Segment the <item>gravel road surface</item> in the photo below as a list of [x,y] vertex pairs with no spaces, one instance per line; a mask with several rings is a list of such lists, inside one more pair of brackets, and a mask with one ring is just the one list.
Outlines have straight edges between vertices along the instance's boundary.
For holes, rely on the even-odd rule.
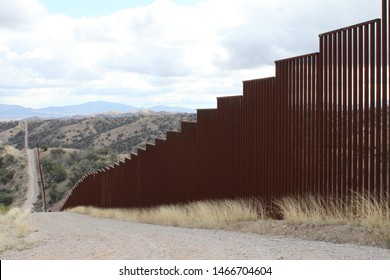
[[390,250],[373,247],[344,244],[335,244],[327,242],[309,241],[283,237],[273,237],[255,234],[214,230],[190,229],[143,224],[98,218],[73,213],[54,212],[50,213],[34,213],[30,215],[29,221],[32,232],[28,235],[27,240],[33,247],[22,251],[7,251],[0,255],[0,259],[58,259],[62,260],[71,259],[205,259],[311,259],[362,259],[366,260],[375,259],[390,259]]
[[29,208],[32,209],[34,204],[37,200],[40,192],[38,183],[37,166],[36,160],[35,151],[34,149],[27,149],[28,165],[28,187],[26,197],[26,199],[21,208],[22,209],[24,210]]
[[25,130],[25,148],[27,155],[27,160],[28,168],[27,166],[28,176],[28,184],[26,196],[26,199],[21,207],[22,210],[30,209],[34,209],[34,203],[36,203],[38,199],[38,195],[40,194],[40,191],[38,183],[38,174],[37,161],[34,149],[29,149],[28,140],[29,136],[28,125],[27,121],[24,121],[18,124],[20,127]]

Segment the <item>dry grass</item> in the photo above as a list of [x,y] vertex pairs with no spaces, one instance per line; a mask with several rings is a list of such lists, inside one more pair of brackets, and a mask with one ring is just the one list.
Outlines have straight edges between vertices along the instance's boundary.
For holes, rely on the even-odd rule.
[[[275,202],[279,209],[287,225],[277,231],[278,224],[272,223],[264,208],[258,200],[230,200],[214,201],[214,200],[195,202],[183,205],[167,205],[158,207],[139,209],[102,209],[91,207],[77,207],[67,211],[99,217],[145,223],[185,227],[215,229],[235,230],[258,224],[253,221],[267,220],[268,224],[262,224],[260,229],[251,229],[250,231],[265,234],[270,234],[274,231],[281,235],[289,234],[289,228],[295,228],[299,223],[304,227],[309,224],[309,231],[305,231],[303,235],[308,236],[312,235],[315,240],[323,240],[322,236],[328,236],[332,242],[347,242],[354,239],[345,235],[345,224],[354,232],[368,232],[372,235],[367,242],[359,241],[359,244],[382,244],[390,249],[390,204],[384,201],[376,201],[369,198],[356,195],[349,205],[338,200],[325,200],[319,197],[309,196],[298,198],[288,197]],[[332,227],[332,232],[324,232],[324,225]],[[344,225],[337,229],[337,225]]]
[[280,200],[277,204],[281,210],[282,215],[285,220],[291,223],[299,224],[306,223],[304,224],[322,225],[343,224],[355,226],[360,226],[375,229],[379,234],[381,239],[390,246],[390,203],[384,199],[380,200],[375,200],[367,196],[355,195],[351,199],[349,203],[342,202],[341,200],[333,199],[324,200],[323,198],[312,196],[308,196],[297,198],[288,197]]
[[281,210],[284,219],[291,222],[296,223],[329,224],[352,224],[357,225],[378,227],[390,223],[389,217],[390,211],[390,205],[384,199],[380,201],[367,197],[356,195],[352,198],[350,204],[337,199],[330,199],[324,200],[323,198],[309,195],[304,197],[295,198],[289,197],[281,199],[276,203]]
[[68,210],[71,212],[86,214],[97,217],[116,219],[145,223],[165,225],[185,227],[202,228],[227,229],[232,223],[243,221],[253,221],[266,218],[265,211],[260,202],[253,200],[223,200],[221,201],[203,201],[195,202],[184,205],[168,205],[150,208],[140,209],[102,209],[91,207],[78,207]]
[[18,250],[22,250],[27,248],[31,245],[23,239],[28,234],[29,230],[27,223],[27,219],[30,213],[30,209],[23,211],[18,208],[11,208],[8,212],[4,213],[0,213],[0,253],[5,251],[14,249]]

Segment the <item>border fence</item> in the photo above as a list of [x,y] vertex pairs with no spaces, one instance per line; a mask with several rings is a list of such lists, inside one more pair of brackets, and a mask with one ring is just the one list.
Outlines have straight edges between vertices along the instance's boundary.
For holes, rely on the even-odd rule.
[[156,139],[154,144],[147,144],[145,149],[140,149],[128,159],[103,170],[86,174],[73,188],[61,210],[79,205],[102,207],[145,207],[163,204],[180,203],[199,200],[255,197],[264,200],[269,206],[276,198],[309,194],[320,195],[325,198],[333,197],[348,201],[354,193],[389,201],[389,152],[389,80],[388,75],[389,13],[390,9],[388,0],[382,0],[382,18],[362,23],[319,35],[319,52],[277,61],[275,77],[243,81],[243,96],[218,97],[216,109],[197,109],[197,122],[182,122],[180,132],[168,131],[165,139]]

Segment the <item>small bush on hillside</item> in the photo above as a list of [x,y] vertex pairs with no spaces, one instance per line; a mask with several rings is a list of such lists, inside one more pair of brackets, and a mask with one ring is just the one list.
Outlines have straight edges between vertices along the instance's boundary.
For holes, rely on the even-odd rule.
[[13,178],[15,174],[15,171],[6,169],[0,169],[0,179],[1,183],[5,185],[9,183]]
[[57,184],[53,184],[50,186],[49,197],[49,203],[52,204],[53,204],[61,199],[63,195],[63,192],[60,192],[58,189],[58,188]]
[[62,166],[57,162],[47,159],[43,159],[42,162],[43,169],[47,177],[48,175],[48,180],[51,180],[55,182],[55,183],[59,183],[65,181],[67,178],[67,173],[63,166]]
[[16,159],[13,155],[9,154],[4,155],[6,156],[0,156],[0,168],[6,168],[15,163],[16,163]]
[[62,158],[62,156],[66,154],[66,151],[61,148],[54,148],[56,149],[52,149],[50,152],[50,153],[52,156],[53,157],[58,159]]
[[8,139],[9,143],[14,147],[19,150],[20,150],[24,149],[25,143],[25,132],[23,131],[19,131],[13,136]]
[[0,205],[4,206],[2,207],[7,207],[11,205],[13,203],[14,199],[12,192],[9,190],[0,190]]

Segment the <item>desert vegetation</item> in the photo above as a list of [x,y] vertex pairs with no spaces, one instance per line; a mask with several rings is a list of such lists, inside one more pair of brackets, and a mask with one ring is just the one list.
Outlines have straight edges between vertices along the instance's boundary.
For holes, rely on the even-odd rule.
[[30,247],[32,245],[23,238],[29,233],[29,229],[27,219],[30,213],[30,210],[23,211],[18,208],[13,208],[7,211],[0,210],[0,253],[1,253],[7,250],[22,250]]
[[326,200],[320,197],[313,196],[309,195],[301,198],[296,198],[290,197],[284,198],[277,202],[284,219],[292,223],[330,224],[347,224],[372,227],[387,227],[390,231],[390,206],[386,199],[387,198],[377,199],[356,194],[351,197],[350,202],[346,202],[335,198],[330,198]]
[[[179,113],[175,114],[163,113],[139,113],[110,116],[104,115],[89,117],[52,119],[43,120],[39,119],[28,119],[29,147],[40,147],[42,163],[48,208],[54,210],[58,209],[64,197],[75,183],[87,173],[105,168],[137,151],[138,147],[145,147],[146,142],[153,142],[156,137],[164,138],[167,130],[180,130],[180,122],[186,120],[192,121],[196,120],[196,114]],[[0,204],[7,207],[19,205],[20,199],[16,199],[17,196],[23,197],[25,185],[27,181],[24,156],[21,154],[25,147],[25,131],[18,121],[0,122],[0,143],[4,143],[0,148]],[[17,157],[5,151],[4,146],[13,148],[22,157]],[[35,211],[40,211],[42,203],[40,195]]]
[[23,197],[25,190],[25,182],[26,180],[24,175],[26,171],[25,170],[25,159],[23,154],[11,147],[7,145],[0,145],[0,206],[4,208],[8,208],[15,204],[19,204]]
[[342,225],[357,226],[367,228],[373,230],[378,234],[380,239],[390,248],[390,204],[387,197],[376,199],[366,196],[354,194],[348,202],[343,201],[335,198],[326,200],[320,197],[308,196],[297,198],[290,197],[284,198],[277,202],[284,219],[290,223],[297,224],[326,225]]
[[[354,227],[359,232],[364,231],[371,237],[360,242],[367,245],[379,244],[390,249],[390,204],[384,200],[378,201],[367,197],[355,196],[350,205],[335,199],[326,201],[320,198],[312,196],[307,196],[298,198],[286,197],[275,202],[279,209],[282,221],[274,221],[268,214],[263,204],[258,200],[228,200],[216,201],[212,200],[195,202],[182,205],[165,205],[151,208],[133,209],[102,209],[82,206],[67,210],[69,211],[99,217],[145,223],[184,227],[232,230],[243,229],[242,223],[255,224],[259,221],[264,221],[258,229],[252,228],[246,231],[267,234],[273,231],[283,235],[286,231],[280,230],[275,231],[274,227],[281,226],[287,230],[290,228],[292,232],[297,229],[297,225],[303,225],[312,229],[317,227],[323,232],[326,225]],[[348,242],[348,237],[336,236],[330,237],[330,241],[337,242]],[[328,233],[324,232],[313,239],[326,240],[321,237]],[[282,226],[279,222],[283,222]]]
[[96,150],[82,150],[72,149],[52,148],[42,147],[41,152],[41,160],[43,173],[44,177],[46,194],[48,207],[56,211],[61,200],[70,189],[81,177],[90,172],[104,168],[118,161],[118,156],[108,148],[104,148]]
[[167,130],[179,130],[181,120],[196,120],[196,114],[182,114],[136,114],[113,116],[108,116],[88,117],[73,119],[59,119],[47,120],[29,121],[29,146],[34,148],[37,144],[41,146],[47,146],[51,148],[61,148],[85,150],[97,150],[103,148],[108,148],[118,154],[129,154],[136,151],[138,146],[143,146],[147,142],[151,142],[157,137],[164,137]]
[[25,131],[21,130],[18,130],[16,133],[11,136],[8,140],[10,144],[11,145],[15,148],[19,150],[23,150],[25,146]]
[[258,219],[266,219],[265,212],[260,203],[254,200],[224,200],[220,201],[209,200],[180,205],[165,205],[151,208],[133,209],[102,209],[91,207],[78,207],[68,210],[71,212],[86,214],[97,217],[116,219],[145,223],[184,227],[201,228],[228,229],[233,223],[243,221],[254,221]]
[[17,121],[10,121],[8,122],[0,122],[0,132],[8,130],[18,126],[19,122]]

